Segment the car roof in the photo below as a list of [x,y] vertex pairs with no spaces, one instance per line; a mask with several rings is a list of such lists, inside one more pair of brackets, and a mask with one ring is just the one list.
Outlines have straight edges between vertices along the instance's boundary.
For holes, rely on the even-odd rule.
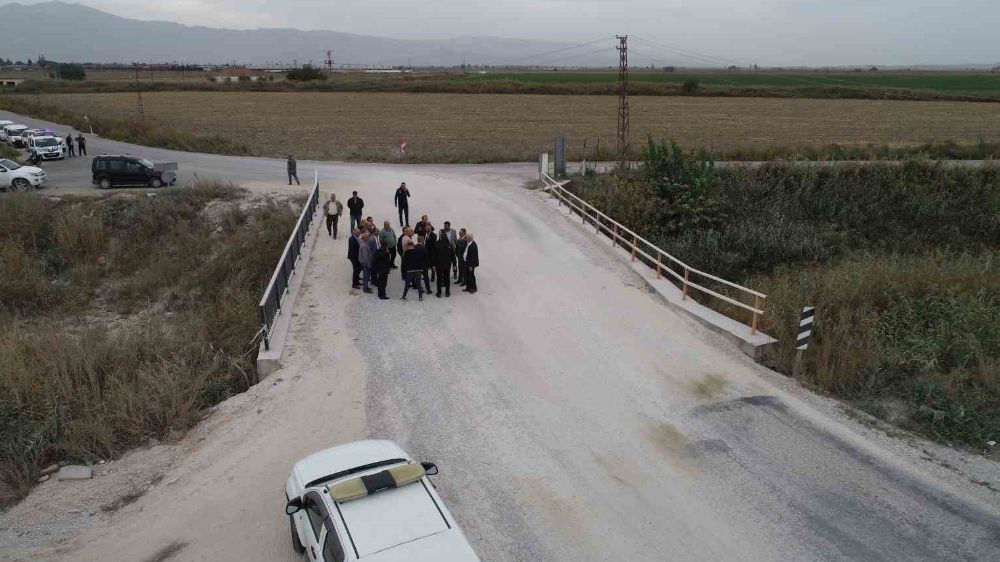
[[393,442],[388,440],[364,440],[327,449],[313,454],[297,462],[293,469],[302,483],[308,486],[319,480],[354,468],[361,467],[393,459],[410,460],[409,455]]
[[396,488],[383,490],[356,500],[337,504],[337,508],[355,549],[361,558],[449,530],[450,526],[423,478],[415,482]]

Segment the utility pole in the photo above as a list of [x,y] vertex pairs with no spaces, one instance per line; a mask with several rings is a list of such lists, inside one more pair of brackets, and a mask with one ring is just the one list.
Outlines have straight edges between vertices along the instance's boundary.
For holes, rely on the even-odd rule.
[[134,65],[136,87],[137,99],[137,108],[140,119],[144,121],[144,112],[142,96],[140,76],[138,63],[133,63]]
[[619,102],[618,125],[618,167],[620,171],[626,169],[630,164],[630,121],[629,98],[628,53],[628,36],[617,36],[619,44],[617,48],[620,56],[619,75]]
[[325,62],[326,68],[328,73],[332,73],[334,63],[333,59],[332,50],[326,50],[326,58]]

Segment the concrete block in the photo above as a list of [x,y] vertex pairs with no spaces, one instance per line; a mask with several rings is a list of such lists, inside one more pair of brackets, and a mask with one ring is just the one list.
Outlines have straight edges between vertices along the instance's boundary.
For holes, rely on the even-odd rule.
[[92,467],[83,465],[69,465],[61,468],[58,472],[57,479],[61,481],[68,480],[87,480],[92,478]]

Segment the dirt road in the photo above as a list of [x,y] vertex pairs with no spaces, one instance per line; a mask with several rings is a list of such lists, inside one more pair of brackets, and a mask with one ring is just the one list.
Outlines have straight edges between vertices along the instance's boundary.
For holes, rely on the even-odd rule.
[[[203,424],[176,443],[152,446],[109,464],[89,483],[47,482],[0,520],[0,551],[7,560],[292,560],[281,487],[292,463],[312,451],[367,436],[393,438],[418,457],[439,463],[438,487],[483,560],[984,560],[1000,558],[1000,475],[997,464],[906,437],[890,437],[843,414],[837,403],[818,398],[756,364],[661,304],[623,264],[524,183],[531,177],[531,166],[381,166],[318,164],[324,189],[345,198],[356,188],[376,218],[393,218],[392,191],[404,179],[413,191],[412,211],[473,230],[481,247],[480,293],[402,302],[398,275],[390,279],[390,302],[350,293],[346,243],[319,236],[296,307],[286,366],[247,393],[217,406]],[[197,155],[221,168],[253,174],[259,161]],[[134,491],[133,502],[102,511],[118,489]]]

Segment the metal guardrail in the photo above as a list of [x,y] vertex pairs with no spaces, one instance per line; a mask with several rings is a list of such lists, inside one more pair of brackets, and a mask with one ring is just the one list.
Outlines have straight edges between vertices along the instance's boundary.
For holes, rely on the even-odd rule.
[[262,325],[262,340],[265,350],[269,350],[269,342],[275,319],[281,311],[281,305],[283,298],[288,291],[289,281],[295,270],[297,261],[301,254],[301,248],[304,243],[317,210],[319,198],[319,183],[317,170],[313,188],[305,206],[287,243],[275,270],[259,304],[259,308]]
[[[631,251],[632,261],[636,260],[639,255],[645,258],[644,262],[655,269],[659,279],[665,272],[680,282],[684,300],[688,295],[689,289],[694,289],[752,313],[749,324],[752,332],[756,334],[760,318],[764,313],[764,294],[691,267],[670,254],[664,251],[569,191],[543,171],[541,175],[545,190],[554,196],[560,204],[565,204],[580,215],[584,223],[591,222],[599,234],[603,232],[611,238],[613,245],[619,245]],[[753,297],[754,302],[752,306],[733,298],[721,294],[691,280],[692,275],[711,280]],[[673,270],[671,264],[681,269],[683,273]]]

